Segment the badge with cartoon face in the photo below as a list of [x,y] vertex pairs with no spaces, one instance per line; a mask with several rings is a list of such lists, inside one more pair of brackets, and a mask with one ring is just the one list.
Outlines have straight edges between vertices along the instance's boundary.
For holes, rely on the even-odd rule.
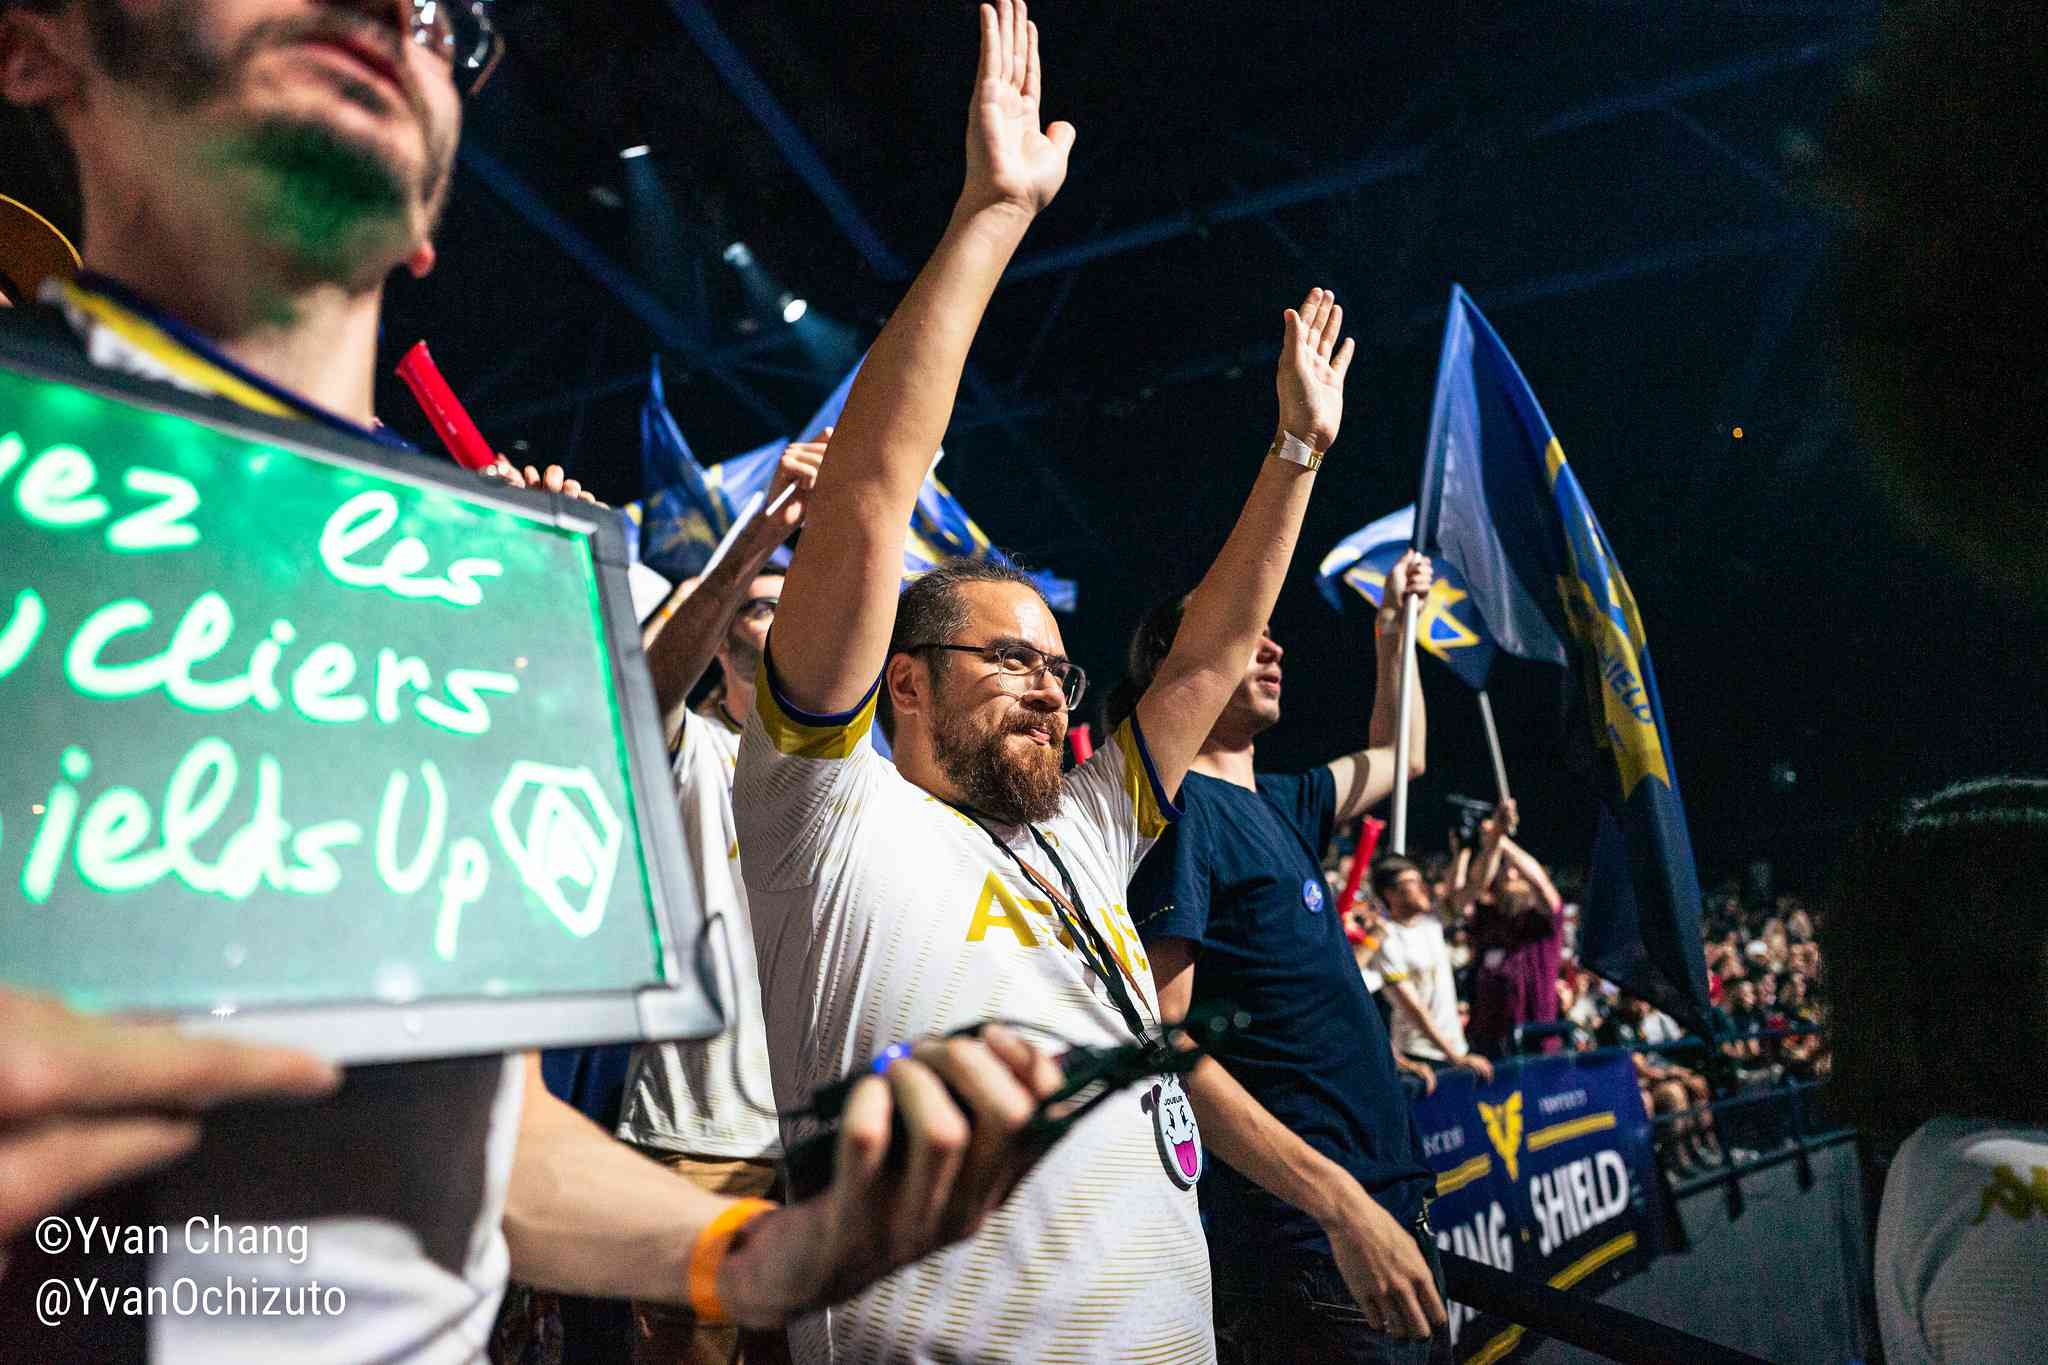
[[1192,1189],[1202,1176],[1204,1159],[1199,1130],[1188,1098],[1177,1077],[1168,1077],[1155,1082],[1141,1100],[1141,1105],[1151,1113],[1160,1157],[1168,1175],[1180,1189]]

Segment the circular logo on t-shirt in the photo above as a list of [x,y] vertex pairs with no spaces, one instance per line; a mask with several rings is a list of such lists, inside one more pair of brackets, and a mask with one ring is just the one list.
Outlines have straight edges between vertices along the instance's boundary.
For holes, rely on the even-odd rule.
[[1325,892],[1321,879],[1317,878],[1305,879],[1302,888],[1302,897],[1304,905],[1312,913],[1319,913],[1324,906]]

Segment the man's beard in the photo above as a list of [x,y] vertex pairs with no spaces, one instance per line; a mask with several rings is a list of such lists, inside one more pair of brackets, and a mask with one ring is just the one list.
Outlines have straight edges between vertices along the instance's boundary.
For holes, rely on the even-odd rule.
[[[995,731],[979,723],[971,712],[956,713],[942,707],[934,714],[933,746],[936,763],[972,808],[1010,824],[1024,824],[1050,820],[1058,811],[1063,786],[1058,740],[1065,728],[1054,719],[1041,713],[1028,713]],[[1055,732],[1055,744],[1048,746],[1033,744],[1028,756],[1020,759],[1005,751],[1008,736],[1038,726]]]
[[[221,165],[256,172],[259,188],[250,205],[251,228],[295,258],[305,273],[322,281],[349,282],[360,267],[363,241],[403,227],[411,202],[420,202],[436,220],[445,204],[455,148],[449,130],[436,131],[423,101],[408,89],[405,103],[421,132],[426,155],[412,182],[384,158],[318,123],[283,117],[269,117],[214,149]],[[167,0],[152,14],[135,16],[116,0],[88,0],[88,19],[97,58],[112,78],[156,92],[179,111],[195,109],[231,91],[247,65],[263,51],[316,34],[363,33],[369,25],[332,10],[251,25],[223,52],[207,44],[195,0]],[[382,90],[347,83],[341,98],[381,111],[390,97]]]

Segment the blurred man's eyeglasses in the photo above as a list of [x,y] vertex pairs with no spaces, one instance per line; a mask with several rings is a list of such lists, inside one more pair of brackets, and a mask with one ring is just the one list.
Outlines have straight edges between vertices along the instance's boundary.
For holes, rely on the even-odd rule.
[[491,20],[485,0],[412,0],[412,35],[415,42],[451,62],[457,91],[466,96],[475,94],[487,82],[504,53],[504,42]]
[[779,597],[754,597],[742,603],[735,615],[736,620],[751,624],[771,620],[775,615],[779,605]]
[[1082,668],[1065,657],[1047,654],[1022,643],[1006,642],[986,645],[932,643],[909,646],[905,653],[931,649],[976,654],[997,665],[999,678],[1034,681],[1042,674],[1048,674],[1059,683],[1069,711],[1077,707],[1086,690],[1087,676]]

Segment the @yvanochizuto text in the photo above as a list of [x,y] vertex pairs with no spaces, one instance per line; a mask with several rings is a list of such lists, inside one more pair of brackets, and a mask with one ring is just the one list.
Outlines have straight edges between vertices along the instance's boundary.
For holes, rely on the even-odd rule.
[[146,1285],[117,1284],[94,1277],[53,1277],[42,1282],[35,1297],[38,1320],[52,1328],[80,1317],[336,1317],[346,1310],[346,1293],[341,1287],[310,1281],[279,1285],[256,1276],[223,1276],[217,1279],[178,1278],[167,1283]]

